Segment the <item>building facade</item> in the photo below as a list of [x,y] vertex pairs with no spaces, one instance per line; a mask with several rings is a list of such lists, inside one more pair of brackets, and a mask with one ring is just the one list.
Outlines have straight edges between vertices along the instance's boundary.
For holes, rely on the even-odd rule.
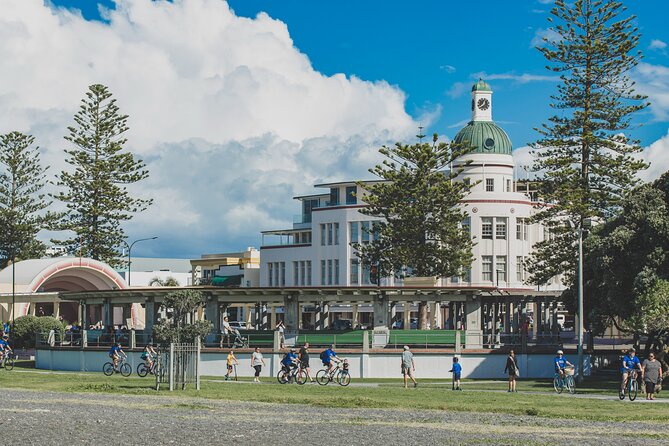
[[[481,80],[471,88],[471,121],[457,133],[453,141],[473,147],[472,151],[456,160],[453,168],[463,168],[456,181],[466,181],[472,184],[471,192],[461,202],[468,216],[463,223],[468,228],[474,243],[472,265],[461,277],[439,278],[437,285],[445,287],[472,288],[496,288],[502,290],[537,290],[538,286],[526,284],[528,277],[526,265],[534,244],[550,236],[542,225],[529,222],[532,215],[537,212],[537,197],[529,188],[516,180],[511,142],[506,132],[492,120],[492,91],[488,84]],[[300,202],[302,213],[294,220],[292,228],[264,231],[261,249],[260,287],[292,287],[357,286],[372,285],[372,273],[360,264],[352,244],[369,242],[374,236],[374,218],[359,212],[366,205],[361,199],[365,193],[355,181],[314,185],[323,193],[293,197]],[[560,278],[556,276],[550,283],[538,287],[542,291],[556,291],[562,289]],[[381,278],[381,285],[401,285],[403,280],[399,277]]]

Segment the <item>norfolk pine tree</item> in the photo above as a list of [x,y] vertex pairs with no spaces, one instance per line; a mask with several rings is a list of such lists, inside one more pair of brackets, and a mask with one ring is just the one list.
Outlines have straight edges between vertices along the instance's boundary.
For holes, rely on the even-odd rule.
[[643,95],[636,94],[628,73],[640,62],[641,54],[637,49],[639,35],[633,23],[634,17],[618,18],[625,10],[621,2],[608,0],[578,0],[568,5],[562,0],[556,0],[549,21],[554,24],[551,29],[559,36],[554,40],[545,39],[547,46],[538,48],[550,63],[548,69],[562,74],[551,107],[558,111],[538,131],[541,137],[533,146],[536,159],[534,169],[539,173],[540,191],[545,202],[551,204],[542,208],[534,219],[543,223],[551,235],[535,245],[535,251],[529,266],[531,283],[542,284],[559,274],[565,273],[565,284],[572,284],[575,275],[577,254],[577,231],[571,228],[568,220],[578,229],[587,218],[608,218],[616,213],[626,193],[637,184],[636,173],[648,166],[634,156],[642,150],[638,141],[628,138],[632,114],[648,106]]
[[[380,283],[380,277],[386,277],[406,268],[410,276],[425,277],[431,276],[442,277],[459,276],[472,262],[472,242],[469,232],[461,225],[467,214],[460,206],[460,201],[470,190],[470,184],[454,180],[462,171],[461,167],[454,170],[446,170],[455,159],[470,151],[457,145],[439,142],[435,133],[432,143],[420,143],[412,145],[397,144],[392,147],[384,146],[378,151],[387,158],[369,171],[382,181],[358,184],[366,193],[362,199],[368,205],[359,211],[363,214],[380,218],[374,225],[369,243],[353,244],[363,265],[376,269],[376,284]],[[419,309],[421,328],[425,328],[426,320],[425,304]]]
[[70,134],[64,138],[74,145],[74,149],[64,150],[68,157],[66,161],[73,167],[73,171],[63,171],[58,177],[58,186],[65,189],[54,196],[67,206],[67,212],[60,222],[60,229],[73,231],[75,236],[66,240],[55,242],[65,246],[69,252],[79,252],[83,255],[115,266],[120,264],[117,250],[125,238],[122,222],[129,221],[135,213],[145,210],[153,201],[132,197],[126,186],[148,178],[148,173],[143,162],[124,150],[128,116],[121,114],[107,87],[97,84],[90,86],[74,119],[76,125],[68,128]]

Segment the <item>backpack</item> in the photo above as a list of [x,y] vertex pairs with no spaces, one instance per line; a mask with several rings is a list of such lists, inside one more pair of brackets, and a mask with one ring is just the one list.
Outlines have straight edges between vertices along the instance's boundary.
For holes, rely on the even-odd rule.
[[325,350],[320,353],[320,359],[323,361],[325,361],[328,355],[327,354],[327,350]]

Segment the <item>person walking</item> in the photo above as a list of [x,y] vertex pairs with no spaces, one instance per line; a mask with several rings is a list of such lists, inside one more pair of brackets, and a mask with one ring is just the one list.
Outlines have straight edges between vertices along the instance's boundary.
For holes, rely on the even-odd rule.
[[459,357],[453,357],[453,362],[452,369],[448,371],[453,373],[453,383],[452,390],[456,390],[461,391],[460,383],[462,367],[459,361]]
[[307,341],[300,350],[298,355],[298,359],[300,363],[301,368],[306,371],[307,378],[313,383],[314,381],[310,374],[309,351],[310,344]]
[[282,320],[278,321],[276,325],[276,329],[279,333],[279,337],[280,349],[283,349],[285,345],[285,326]]
[[507,356],[506,365],[504,371],[506,374],[508,371],[508,392],[517,392],[516,387],[516,379],[519,375],[519,371],[516,359],[514,350],[511,350],[508,357]]
[[259,347],[256,347],[252,355],[251,361],[251,365],[255,370],[254,378],[253,382],[260,382],[259,379],[261,372],[262,368],[265,364],[264,359]]
[[404,350],[401,357],[401,368],[403,376],[404,382],[404,387],[408,389],[408,378],[412,379],[414,386],[414,388],[417,387],[417,382],[414,376],[415,372],[415,363],[413,355],[408,346],[404,345]]
[[642,365],[642,376],[646,389],[646,400],[655,400],[654,395],[656,391],[656,387],[661,384],[662,374],[661,362],[656,359],[655,354],[651,352],[646,360],[645,359]]

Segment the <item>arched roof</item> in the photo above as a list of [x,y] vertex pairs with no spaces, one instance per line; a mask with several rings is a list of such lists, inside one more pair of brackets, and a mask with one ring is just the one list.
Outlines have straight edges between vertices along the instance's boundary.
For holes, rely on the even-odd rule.
[[[59,258],[21,260],[15,264],[15,283],[17,288],[23,292],[54,291],[87,291],[121,289],[129,288],[124,279],[113,269],[108,265],[102,262],[88,258],[70,257],[61,257]],[[10,266],[0,271],[0,284],[12,284],[12,267]]]
[[505,131],[493,122],[489,121],[471,121],[462,129],[458,133],[452,141],[455,143],[474,148],[472,153],[480,153],[484,154],[488,153],[512,155],[512,144],[508,136]]

